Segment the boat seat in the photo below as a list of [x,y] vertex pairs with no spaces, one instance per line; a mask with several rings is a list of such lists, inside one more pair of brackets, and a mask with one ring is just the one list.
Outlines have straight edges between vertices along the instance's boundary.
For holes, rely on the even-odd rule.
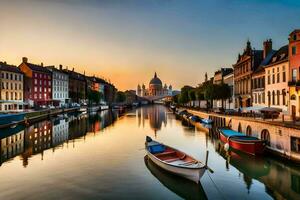
[[168,162],[174,162],[175,161],[184,159],[186,156],[185,154],[180,157],[173,158],[165,160],[163,161]]
[[165,152],[154,154],[156,156],[163,156],[173,154],[177,152],[175,151],[167,151]]

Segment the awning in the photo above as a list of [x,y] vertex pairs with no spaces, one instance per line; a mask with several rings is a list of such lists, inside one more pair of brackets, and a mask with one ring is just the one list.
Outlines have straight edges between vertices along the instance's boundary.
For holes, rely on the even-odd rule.
[[265,107],[260,110],[262,112],[282,112],[282,109],[281,108],[269,107]]
[[260,106],[250,106],[252,107],[248,107],[242,108],[242,112],[252,112],[250,111],[255,112],[260,112],[261,110],[262,109],[266,107]]

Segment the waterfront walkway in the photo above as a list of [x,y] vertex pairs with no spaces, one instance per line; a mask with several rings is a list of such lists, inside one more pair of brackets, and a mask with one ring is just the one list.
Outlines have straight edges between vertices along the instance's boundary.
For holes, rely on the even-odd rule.
[[213,112],[208,112],[190,107],[182,107],[182,109],[186,109],[193,112],[197,112],[207,115],[219,117],[229,117],[234,118],[238,120],[247,120],[252,122],[256,122],[265,123],[270,125],[286,127],[287,128],[291,128],[300,130],[300,121],[293,122],[292,120],[288,118],[283,121],[282,118],[272,119],[264,119],[260,117],[256,117],[242,116],[222,114],[217,113]]

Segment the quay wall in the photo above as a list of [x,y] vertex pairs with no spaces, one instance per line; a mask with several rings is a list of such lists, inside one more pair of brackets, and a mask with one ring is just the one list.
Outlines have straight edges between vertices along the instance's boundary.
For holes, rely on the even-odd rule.
[[295,152],[291,150],[291,137],[300,138],[300,130],[296,128],[285,126],[279,123],[275,124],[269,121],[255,120],[255,119],[232,116],[221,115],[212,113],[207,113],[199,111],[191,110],[187,111],[202,118],[212,118],[218,127],[226,126],[231,127],[233,130],[245,133],[248,135],[254,136],[268,141],[267,149],[271,152],[283,157],[300,162],[300,153]]

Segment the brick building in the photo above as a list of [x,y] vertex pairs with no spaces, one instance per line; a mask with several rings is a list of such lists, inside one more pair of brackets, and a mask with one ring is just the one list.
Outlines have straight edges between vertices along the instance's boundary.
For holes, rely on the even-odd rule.
[[25,76],[24,79],[24,100],[29,106],[30,107],[37,107],[51,105],[53,104],[52,93],[52,75],[50,71],[45,67],[44,67],[42,62],[40,65],[33,64],[28,62],[28,58],[24,57],[21,64],[19,65],[19,69],[23,72]]

